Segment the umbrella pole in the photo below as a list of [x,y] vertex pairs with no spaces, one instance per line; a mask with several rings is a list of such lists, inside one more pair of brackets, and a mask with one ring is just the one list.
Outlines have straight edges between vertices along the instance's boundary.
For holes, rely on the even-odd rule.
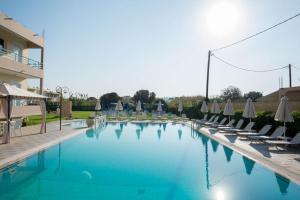
[[284,120],[284,138],[286,141],[286,125]]

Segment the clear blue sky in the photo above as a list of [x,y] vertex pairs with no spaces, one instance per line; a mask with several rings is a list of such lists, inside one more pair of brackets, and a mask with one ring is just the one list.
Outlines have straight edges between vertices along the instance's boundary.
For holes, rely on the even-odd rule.
[[[153,0],[149,1],[127,0],[112,0],[108,1],[92,0],[87,1],[71,0],[53,0],[49,1],[31,0],[22,1],[14,0],[1,0],[0,9],[8,15],[27,27],[40,34],[44,28],[46,33],[45,86],[53,89],[58,85],[66,85],[73,91],[83,92],[95,96],[108,92],[115,91],[122,95],[133,95],[136,90],[143,88],[153,91],[159,96],[172,96],[205,94],[207,51],[229,43],[265,28],[300,12],[300,0],[229,0],[238,12],[236,25],[231,32],[224,35],[213,33],[207,22],[215,23],[206,16],[213,18],[223,18],[222,14],[208,13],[214,5],[222,1],[214,0]],[[219,56],[237,65],[257,69],[263,69],[286,65],[290,63],[300,67],[300,16],[290,22],[245,43],[216,53]],[[288,84],[288,70],[263,74],[244,72],[233,69],[212,58],[211,65],[211,76],[210,95],[218,95],[223,88],[229,85],[236,85],[244,92],[252,90],[260,91],[266,94],[278,88],[278,77],[282,75],[284,79],[284,86]],[[300,85],[300,71],[293,70],[293,85]]]

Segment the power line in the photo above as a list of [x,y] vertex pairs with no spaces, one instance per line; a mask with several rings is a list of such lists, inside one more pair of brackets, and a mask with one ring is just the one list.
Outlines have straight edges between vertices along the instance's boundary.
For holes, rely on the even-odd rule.
[[291,20],[299,16],[300,16],[300,13],[299,13],[295,15],[276,24],[261,31],[247,37],[232,43],[219,48],[213,49],[212,52],[214,52],[225,49],[226,48],[236,45],[247,40],[257,36],[265,32],[274,28]]
[[252,72],[261,73],[275,71],[280,70],[286,68],[287,68],[287,66],[274,68],[270,69],[262,70],[254,70],[242,67],[240,67],[228,62],[223,59],[219,57],[214,54],[210,55],[214,57],[217,59],[227,65],[234,68],[245,71]]

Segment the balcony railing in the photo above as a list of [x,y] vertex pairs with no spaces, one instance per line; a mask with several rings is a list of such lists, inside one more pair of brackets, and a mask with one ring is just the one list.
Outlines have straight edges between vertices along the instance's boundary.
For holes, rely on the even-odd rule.
[[41,63],[37,61],[20,55],[10,50],[3,48],[0,45],[0,57],[6,57],[17,62],[28,65],[35,68],[41,69],[42,67]]

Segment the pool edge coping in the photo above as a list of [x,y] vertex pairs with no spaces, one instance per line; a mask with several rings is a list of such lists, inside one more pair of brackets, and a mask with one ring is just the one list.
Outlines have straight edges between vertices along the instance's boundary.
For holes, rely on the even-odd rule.
[[[50,141],[37,146],[24,151],[16,154],[7,158],[0,160],[0,170],[2,170],[9,166],[19,162],[33,155],[34,154],[39,152],[39,151],[47,149],[61,142],[69,139],[82,133],[89,128],[83,128],[85,129],[75,130],[68,134]],[[60,133],[52,133],[55,134],[63,134],[59,132]]]

